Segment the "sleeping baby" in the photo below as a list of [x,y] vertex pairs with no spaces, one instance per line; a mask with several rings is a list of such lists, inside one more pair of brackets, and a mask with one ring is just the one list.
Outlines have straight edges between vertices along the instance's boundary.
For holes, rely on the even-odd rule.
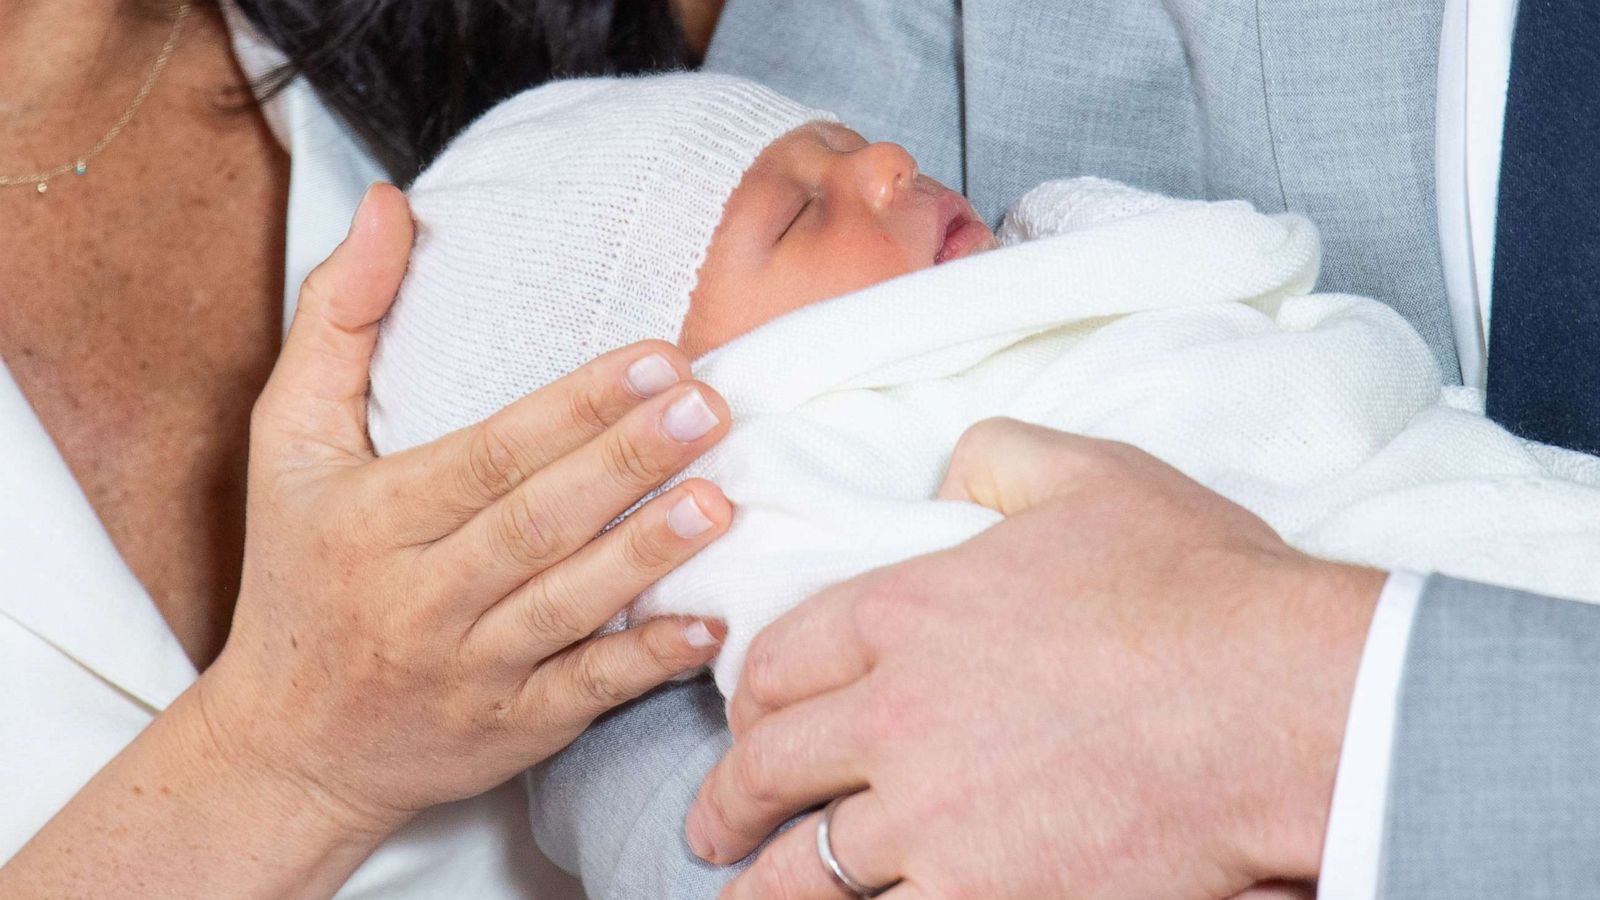
[[1262,215],[1245,203],[1174,200],[1094,178],[1045,183],[1015,204],[996,238],[959,195],[923,175],[903,148],[869,142],[833,118],[737,78],[689,74],[550,84],[502,103],[463,133],[409,191],[419,228],[412,263],[373,364],[370,434],[379,453],[395,452],[475,422],[604,352],[644,339],[675,340],[697,358],[695,374],[727,398],[734,420],[728,437],[683,475],[716,481],[737,509],[730,532],[636,601],[631,616],[678,614],[725,619],[730,629],[714,672],[729,692],[751,637],[781,613],[832,582],[966,540],[999,520],[992,510],[935,498],[953,447],[969,426],[995,415],[1138,445],[1261,516],[1293,544],[1322,557],[1453,574],[1571,597],[1600,597],[1600,460],[1519,440],[1483,418],[1477,393],[1444,387],[1430,351],[1398,314],[1372,299],[1313,293],[1321,248],[1314,226],[1296,215]]

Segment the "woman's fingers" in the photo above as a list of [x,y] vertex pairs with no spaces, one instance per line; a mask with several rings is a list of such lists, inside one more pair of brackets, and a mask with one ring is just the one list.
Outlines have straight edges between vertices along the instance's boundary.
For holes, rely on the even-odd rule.
[[518,699],[526,722],[557,722],[572,728],[574,735],[600,714],[642,695],[669,680],[704,665],[716,655],[727,632],[721,623],[679,618],[661,618],[623,631],[589,639],[544,662],[528,679]]
[[[794,900],[847,900],[856,896],[842,888],[823,864],[816,839],[821,813],[806,818],[782,834],[761,852],[754,864],[724,889],[719,900],[760,900],[777,896]],[[900,877],[899,842],[896,830],[872,790],[849,795],[835,811],[830,824],[830,845],[835,857],[851,878],[865,886],[876,887],[894,884]]]
[[451,531],[543,468],[599,436],[638,405],[690,378],[690,363],[679,349],[664,341],[645,341],[612,351],[478,423],[394,459],[405,463],[389,476],[400,484],[411,484],[418,506],[436,509],[438,536]]
[[661,341],[646,341],[605,354],[563,378],[520,399],[480,423],[452,433],[436,441],[387,458],[376,494],[387,499],[399,520],[407,522],[419,542],[441,538],[525,481],[529,476],[602,434],[643,402],[690,378],[690,364],[680,349]]
[[773,713],[741,736],[706,778],[685,823],[686,838],[696,854],[713,863],[730,864],[746,856],[784,822],[809,806],[865,788],[864,769],[868,748],[861,731],[863,694],[859,684]]
[[541,661],[592,634],[644,590],[725,532],[732,518],[732,508],[720,490],[708,482],[694,479],[651,501],[611,531],[582,548],[562,564],[535,577],[483,614],[467,637],[470,647],[517,670],[528,672]]
[[[452,580],[451,589],[460,596],[473,597],[483,611],[528,580],[547,571],[589,542],[608,522],[704,452],[727,432],[729,413],[725,403],[709,387],[693,382],[674,388],[636,408],[599,437],[524,479],[518,487],[479,513],[457,531],[426,549]],[[613,572],[610,580],[629,582],[627,573]]]
[[380,321],[392,304],[408,262],[414,229],[405,196],[395,186],[379,183],[369,189],[355,215],[348,234],[334,253],[308,276],[301,289],[297,309],[278,362],[256,408],[253,432],[264,438],[256,445],[274,454],[317,455],[325,459],[364,460],[371,457],[366,433],[366,399],[369,367]]

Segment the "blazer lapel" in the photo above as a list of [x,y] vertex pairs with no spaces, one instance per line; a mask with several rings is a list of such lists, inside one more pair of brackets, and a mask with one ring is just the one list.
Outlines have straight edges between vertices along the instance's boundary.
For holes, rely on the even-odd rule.
[[1249,199],[1267,212],[1285,208],[1307,214],[1323,228],[1326,250],[1321,290],[1365,294],[1387,302],[1409,320],[1434,350],[1449,381],[1460,377],[1439,252],[1434,166],[1437,64],[1444,0],[1379,3],[1366,0],[965,0],[961,5],[966,187],[980,214],[993,221],[1023,192],[1046,179],[1093,174],[1176,196]]
[[1437,69],[1445,0],[1409,0],[1403,3],[1374,3],[1369,0],[1278,1],[1258,3],[1260,53],[1265,99],[1286,207],[1307,214],[1323,228],[1326,258],[1338,264],[1326,267],[1323,289],[1364,294],[1385,301],[1408,319],[1436,353],[1448,380],[1459,380],[1459,367],[1439,252],[1435,167]]
[[7,616],[108,682],[156,711],[164,708],[196,679],[195,669],[148,594],[127,567],[54,444],[6,368],[0,363],[0,538],[0,615]]
[[[293,317],[300,285],[313,268],[327,258],[344,237],[355,211],[370,184],[390,179],[347,125],[324,106],[304,77],[294,78],[273,94],[257,97],[264,116],[278,142],[290,156],[291,171],[285,265],[285,333]],[[270,83],[271,75],[288,62],[281,52],[257,31],[235,4],[229,0],[221,6],[237,62],[253,83]]]

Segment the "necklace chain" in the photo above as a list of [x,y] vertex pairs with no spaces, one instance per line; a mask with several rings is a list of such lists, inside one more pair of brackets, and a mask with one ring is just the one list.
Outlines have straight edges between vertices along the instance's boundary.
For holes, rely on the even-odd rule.
[[151,92],[175,51],[185,22],[191,11],[191,2],[183,2],[178,7],[169,34],[160,51],[131,102],[114,124],[89,150],[70,161],[41,172],[15,176],[0,176],[0,187],[34,185],[37,192],[44,195],[51,179],[71,172],[81,176],[87,173],[88,163],[106,149],[123,131],[132,120]]

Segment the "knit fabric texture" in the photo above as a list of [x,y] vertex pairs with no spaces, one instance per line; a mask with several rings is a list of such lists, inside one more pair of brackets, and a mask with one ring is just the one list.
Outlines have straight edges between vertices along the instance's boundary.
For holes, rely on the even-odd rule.
[[[734,416],[731,433],[683,473],[717,483],[737,510],[730,531],[644,592],[632,616],[683,615],[721,619],[729,628],[714,668],[720,688],[731,694],[751,639],[773,620],[826,588],[866,572],[957,545],[1000,521],[1000,514],[977,505],[936,499],[954,448],[968,427],[1003,415],[1066,432],[1132,443],[1259,515],[1291,544],[1319,557],[1457,576],[1600,602],[1600,459],[1519,440],[1483,417],[1481,392],[1443,388],[1435,356],[1400,315],[1377,300],[1312,292],[1320,258],[1320,236],[1309,221],[1297,215],[1262,215],[1246,203],[1175,200],[1095,178],[1046,183],[1018,201],[1000,232],[1006,246],[798,310],[741,336],[696,362],[695,375],[723,394]],[[1096,524],[1064,523],[1063,542]]]
[[727,200],[758,156],[772,142],[807,122],[838,120],[743,79],[713,74],[680,73],[659,76],[570,80],[542,86],[500,103],[462,133],[416,181],[408,193],[417,226],[416,245],[397,302],[385,321],[373,367],[369,430],[377,452],[391,454],[471,424],[608,351],[645,339],[677,340],[704,259]]

